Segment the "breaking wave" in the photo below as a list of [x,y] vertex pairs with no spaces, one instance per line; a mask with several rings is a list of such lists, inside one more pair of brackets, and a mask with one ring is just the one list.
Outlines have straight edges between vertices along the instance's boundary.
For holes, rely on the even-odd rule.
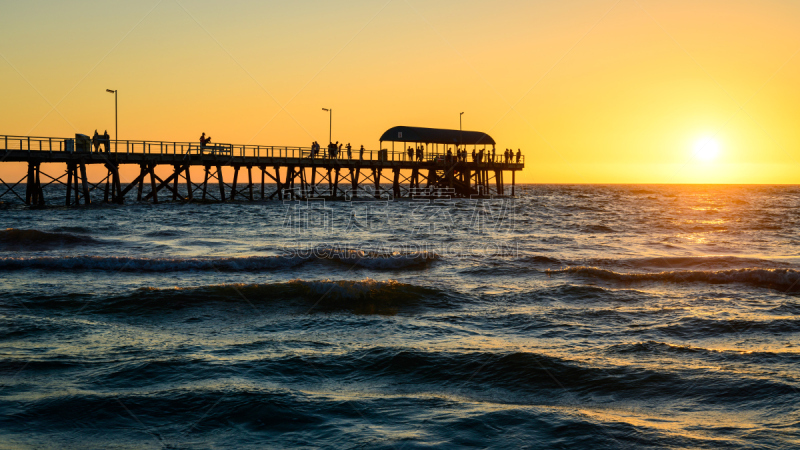
[[307,262],[323,259],[354,265],[376,270],[388,270],[425,265],[440,258],[434,253],[382,254],[359,251],[354,251],[349,253],[333,252],[309,254],[290,253],[274,256],[226,257],[195,257],[177,258],[173,257],[155,258],[105,256],[72,256],[10,257],[0,258],[0,271],[32,269],[60,271],[94,270],[128,272],[169,272],[202,271],[243,272],[291,268]]
[[549,275],[569,274],[625,282],[647,282],[651,281],[681,283],[698,282],[713,284],[724,284],[741,283],[753,286],[795,292],[800,292],[800,271],[792,269],[770,269],[752,268],[709,271],[697,270],[683,270],[652,273],[622,273],[595,267],[578,266],[555,270],[544,270]]
[[241,283],[166,288],[144,287],[129,294],[104,298],[91,295],[58,295],[41,297],[25,305],[30,310],[38,309],[67,311],[78,310],[84,313],[104,314],[141,315],[206,307],[216,308],[220,304],[232,305],[240,303],[260,310],[264,307],[299,307],[301,312],[324,310],[347,310],[359,314],[395,314],[402,307],[411,305],[425,298],[444,298],[447,294],[436,289],[399,282],[394,280],[380,281],[367,278],[360,280],[304,280],[298,279],[286,282],[245,284]]
[[435,253],[426,251],[405,253],[397,252],[387,253],[366,251],[350,250],[344,251],[330,249],[332,250],[323,251],[320,256],[327,259],[347,264],[352,264],[371,269],[379,269],[386,270],[425,265],[441,258]]
[[54,248],[87,244],[97,244],[101,242],[90,237],[68,233],[54,232],[47,232],[36,230],[28,230],[22,229],[8,228],[4,230],[0,230],[0,249],[7,250],[45,250]]
[[61,271],[90,270],[128,272],[170,272],[193,271],[221,271],[226,272],[272,270],[295,267],[309,260],[298,257],[270,256],[203,258],[150,258],[95,256],[67,256],[65,257],[14,257],[0,258],[0,271],[31,269]]

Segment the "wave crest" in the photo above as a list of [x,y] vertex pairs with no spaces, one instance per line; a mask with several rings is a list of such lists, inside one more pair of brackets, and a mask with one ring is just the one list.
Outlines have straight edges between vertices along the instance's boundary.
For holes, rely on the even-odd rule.
[[96,244],[100,242],[90,237],[68,233],[52,232],[47,232],[36,230],[17,229],[13,228],[8,228],[4,230],[0,230],[0,249],[11,250],[44,250],[52,248],[85,244]]
[[85,270],[115,271],[122,272],[170,272],[193,271],[221,271],[226,272],[272,270],[294,267],[307,261],[307,259],[296,257],[272,256],[201,258],[145,258],[94,256],[70,256],[66,257],[18,257],[0,258],[0,271],[31,269],[62,271]]
[[789,269],[769,269],[755,268],[720,270],[715,271],[689,270],[668,271],[655,273],[622,273],[596,267],[578,266],[555,270],[544,270],[549,275],[570,274],[623,282],[643,282],[654,281],[679,283],[698,282],[713,284],[726,284],[741,283],[753,286],[775,289],[790,292],[800,292],[800,271]]

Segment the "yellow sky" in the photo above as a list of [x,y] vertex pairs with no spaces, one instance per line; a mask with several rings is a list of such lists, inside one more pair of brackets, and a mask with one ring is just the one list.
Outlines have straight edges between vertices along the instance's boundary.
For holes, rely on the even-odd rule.
[[[0,30],[0,134],[66,137],[106,129],[114,135],[113,97],[105,88],[119,89],[120,139],[195,141],[203,130],[219,142],[271,145],[303,145],[328,139],[328,117],[321,107],[333,108],[333,139],[377,149],[380,134],[396,124],[458,129],[458,113],[464,111],[464,128],[489,132],[502,148],[523,148],[528,166],[517,181],[551,183],[800,183],[800,2],[789,0],[633,0],[421,1],[417,0],[281,1],[144,0],[140,1],[31,1],[2,1],[3,26]],[[712,161],[699,160],[693,152],[696,141],[710,137],[719,142],[720,155]],[[20,169],[0,163],[0,178],[13,178]]]

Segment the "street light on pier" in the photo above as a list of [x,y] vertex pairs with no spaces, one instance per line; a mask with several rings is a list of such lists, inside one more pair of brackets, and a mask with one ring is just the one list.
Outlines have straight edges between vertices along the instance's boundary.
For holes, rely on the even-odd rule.
[[332,143],[332,108],[322,108],[323,111],[329,112],[329,142]]
[[461,112],[459,116],[459,128],[460,132],[459,139],[459,146],[462,145],[463,141],[462,134],[463,136],[462,125],[462,117],[464,113],[465,112]]
[[117,145],[116,145],[118,138],[118,109],[117,94],[118,90],[107,89],[105,90],[109,93],[113,93],[115,96],[115,136],[114,140],[115,142],[115,152]]

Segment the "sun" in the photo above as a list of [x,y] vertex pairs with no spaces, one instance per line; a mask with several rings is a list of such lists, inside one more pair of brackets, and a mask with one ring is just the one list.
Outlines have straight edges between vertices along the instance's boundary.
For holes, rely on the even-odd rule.
[[714,160],[718,156],[720,151],[720,147],[718,141],[712,138],[707,137],[701,139],[696,142],[694,148],[695,152],[695,156],[699,159],[705,161],[710,161]]

